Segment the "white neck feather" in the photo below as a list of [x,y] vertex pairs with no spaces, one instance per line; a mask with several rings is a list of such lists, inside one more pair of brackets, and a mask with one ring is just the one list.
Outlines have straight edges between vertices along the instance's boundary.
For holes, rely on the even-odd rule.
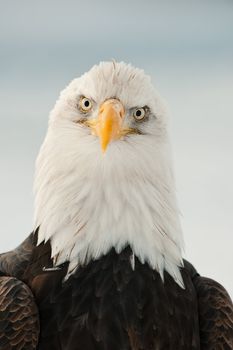
[[92,259],[96,259],[105,254],[113,247],[119,252],[128,244],[134,253],[142,263],[147,262],[151,267],[159,272],[162,278],[165,269],[181,287],[183,283],[179,268],[182,264],[181,252],[183,243],[178,211],[176,203],[171,165],[169,143],[166,135],[159,139],[152,136],[135,135],[126,140],[111,143],[105,155],[101,154],[99,142],[95,136],[91,136],[84,128],[78,128],[63,120],[59,120],[50,124],[48,132],[37,161],[35,181],[35,228],[39,226],[38,244],[50,239],[52,248],[52,255],[55,265],[70,261],[68,275],[74,272],[76,268]]

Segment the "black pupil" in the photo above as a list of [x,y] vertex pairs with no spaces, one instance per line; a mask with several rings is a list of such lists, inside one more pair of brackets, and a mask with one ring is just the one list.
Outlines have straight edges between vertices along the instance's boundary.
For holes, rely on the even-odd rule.
[[136,112],[136,116],[139,117],[142,115],[142,111],[141,110],[137,110]]
[[89,103],[90,104],[88,100],[84,100],[86,101],[84,103],[85,107],[89,107]]

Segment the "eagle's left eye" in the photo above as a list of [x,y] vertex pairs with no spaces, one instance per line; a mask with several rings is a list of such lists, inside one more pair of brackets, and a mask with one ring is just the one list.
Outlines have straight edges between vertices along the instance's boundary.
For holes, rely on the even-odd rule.
[[133,113],[133,117],[134,117],[136,121],[141,121],[145,118],[146,114],[146,112],[144,108],[136,108]]
[[92,102],[89,98],[85,97],[81,97],[80,101],[79,102],[79,107],[81,110],[81,111],[85,113],[86,112],[90,111],[92,107]]

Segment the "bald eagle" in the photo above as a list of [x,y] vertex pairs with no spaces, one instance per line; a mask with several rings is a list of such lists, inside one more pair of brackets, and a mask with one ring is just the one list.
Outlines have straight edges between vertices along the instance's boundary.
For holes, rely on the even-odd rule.
[[48,130],[36,163],[35,182],[35,213],[34,230],[18,248],[0,255],[0,349],[79,350],[168,350],[233,349],[233,307],[229,296],[222,286],[209,278],[201,277],[192,265],[183,259],[183,239],[176,199],[167,125],[166,109],[162,99],[152,85],[149,77],[143,71],[124,63],[103,62],[69,84],[61,94],[50,115]]

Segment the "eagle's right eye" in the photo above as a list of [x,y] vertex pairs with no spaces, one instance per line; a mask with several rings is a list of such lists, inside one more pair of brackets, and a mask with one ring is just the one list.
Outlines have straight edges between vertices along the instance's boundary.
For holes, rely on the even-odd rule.
[[89,98],[85,97],[81,97],[79,103],[79,107],[82,112],[86,113],[91,110],[92,106],[92,102]]

